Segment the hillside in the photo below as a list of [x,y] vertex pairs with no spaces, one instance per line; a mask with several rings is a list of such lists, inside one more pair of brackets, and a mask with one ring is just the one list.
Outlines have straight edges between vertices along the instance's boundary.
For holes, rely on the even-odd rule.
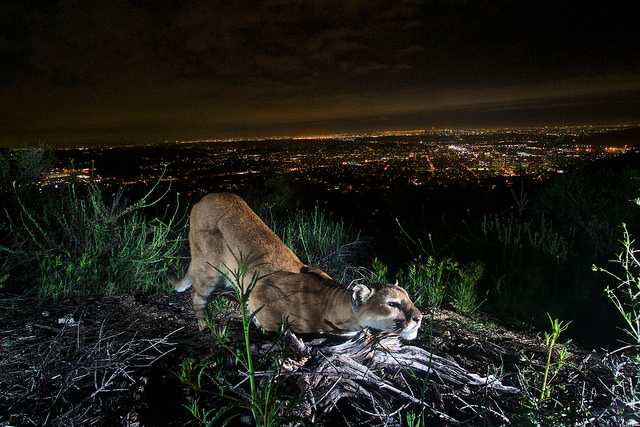
[[630,127],[625,129],[608,132],[600,133],[580,138],[580,142],[585,144],[606,146],[613,147],[640,147],[640,127]]
[[[158,295],[133,294],[39,303],[33,298],[4,296],[0,301],[0,318],[3,325],[0,343],[0,425],[199,425],[185,407],[203,394],[182,385],[176,375],[184,357],[203,358],[217,347],[215,340],[197,330],[188,295],[171,293]],[[567,350],[570,356],[556,376],[550,379],[552,399],[535,408],[547,352],[543,336],[510,329],[483,315],[474,320],[446,310],[436,310],[431,324],[427,313],[420,340],[411,343],[457,363],[468,372],[483,375],[494,372],[505,385],[516,387],[522,391],[516,394],[493,393],[487,388],[451,390],[434,379],[429,380],[425,395],[426,404],[449,417],[475,425],[486,423],[497,425],[517,421],[584,420],[603,425],[640,421],[640,417],[629,412],[612,392],[616,387],[614,377],[621,383],[640,374],[637,363],[622,363],[621,355],[607,356],[603,350],[592,350],[569,344],[556,346]],[[349,422],[362,422],[362,413],[348,403],[327,414],[327,419],[345,426]],[[417,408],[409,406],[387,419],[368,420],[373,425],[394,425],[406,421],[405,414]],[[450,424],[444,417],[431,414],[425,419],[428,424]],[[267,336],[258,338],[266,342],[275,338]],[[552,360],[557,360],[559,353],[554,351]]]

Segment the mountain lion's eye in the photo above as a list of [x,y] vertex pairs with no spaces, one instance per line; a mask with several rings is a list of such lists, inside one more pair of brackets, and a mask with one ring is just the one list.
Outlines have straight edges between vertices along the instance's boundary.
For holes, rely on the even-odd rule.
[[390,301],[388,302],[387,303],[387,304],[389,307],[396,308],[400,306],[400,304],[398,302],[394,301]]

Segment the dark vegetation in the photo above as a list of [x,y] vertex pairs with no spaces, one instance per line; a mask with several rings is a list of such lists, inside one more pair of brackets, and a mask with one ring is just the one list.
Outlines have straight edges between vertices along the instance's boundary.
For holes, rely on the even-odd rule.
[[464,186],[426,190],[399,187],[373,193],[343,194],[275,179],[244,188],[239,192],[304,261],[321,267],[346,285],[354,281],[391,281],[398,278],[427,316],[417,345],[485,377],[488,370],[519,391],[516,395],[495,394],[486,388],[454,391],[416,373],[404,377],[407,392],[423,404],[391,405],[384,414],[372,415],[364,401],[342,402],[322,414],[304,406],[297,376],[286,376],[283,366],[310,357],[291,352],[291,338],[267,336],[243,327],[247,319],[237,317],[237,305],[219,299],[212,303],[211,333],[198,334],[186,295],[167,294],[166,270],[184,270],[188,256],[186,237],[188,205],[194,203],[161,184],[130,194],[121,189],[73,179],[58,186],[39,186],[40,175],[55,162],[50,149],[3,151],[0,158],[0,189],[3,193],[0,227],[0,305],[3,330],[0,339],[0,425],[81,424],[113,425],[140,422],[144,425],[221,423],[233,419],[274,425],[321,422],[424,425],[465,421],[471,424],[618,424],[639,419],[638,338],[633,328],[640,319],[639,271],[632,237],[640,232],[640,209],[634,201],[640,196],[640,157],[632,152],[615,159],[578,166],[544,184],[515,183],[510,189]]

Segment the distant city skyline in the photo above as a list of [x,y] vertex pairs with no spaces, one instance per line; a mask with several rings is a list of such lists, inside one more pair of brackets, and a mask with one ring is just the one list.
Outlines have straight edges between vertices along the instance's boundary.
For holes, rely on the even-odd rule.
[[[85,144],[66,144],[52,145],[42,142],[35,145],[50,147],[56,149],[89,149],[128,147],[148,147],[170,145],[185,145],[201,143],[217,143],[250,142],[300,140],[305,141],[342,140],[352,140],[366,138],[379,138],[389,136],[395,137],[408,136],[441,136],[446,134],[457,135],[481,135],[488,136],[503,133],[522,133],[527,134],[535,132],[551,135],[568,135],[573,134],[578,137],[588,137],[599,134],[615,134],[619,131],[628,130],[637,130],[640,134],[640,125],[632,124],[616,124],[612,125],[524,126],[494,127],[474,127],[456,128],[452,127],[421,129],[391,129],[366,132],[346,132],[315,134],[283,135],[270,135],[258,137],[214,138],[208,138],[191,140],[155,141],[144,143],[131,142],[127,143],[118,142],[114,143],[107,142],[101,143],[96,142]],[[631,137],[633,147],[640,146],[640,140],[638,134]],[[30,146],[24,144],[0,148],[20,148]],[[625,138],[625,145],[629,139]]]
[[[523,130],[485,131],[413,132],[403,135],[382,135],[356,138],[255,140],[228,142],[219,141],[158,145],[147,147],[115,147],[107,149],[92,149],[60,150],[58,165],[43,183],[54,184],[68,180],[70,176],[83,180],[96,179],[110,184],[146,188],[159,180],[171,181],[174,188],[188,196],[210,191],[236,191],[275,179],[315,186],[326,191],[350,192],[373,191],[394,187],[434,188],[449,183],[485,186],[510,186],[514,179],[542,182],[559,173],[576,162],[583,163],[616,156],[626,152],[633,147],[607,145],[606,140],[593,146],[589,138],[604,133],[608,128],[572,127]],[[616,142],[615,135],[609,141]]]
[[307,2],[298,0],[213,2],[190,0],[178,2],[130,2],[123,0],[100,0],[89,2],[30,2],[7,0],[0,9],[0,147],[43,144],[55,146],[141,144],[188,140],[277,137],[345,133],[366,133],[389,129],[640,124],[640,35],[636,0],[605,0],[590,2],[524,1],[424,0],[364,2],[357,0]]

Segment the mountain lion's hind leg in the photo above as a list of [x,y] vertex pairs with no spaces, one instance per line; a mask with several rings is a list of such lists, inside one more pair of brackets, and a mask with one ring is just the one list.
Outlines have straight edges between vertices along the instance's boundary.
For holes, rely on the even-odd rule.
[[203,295],[197,291],[194,286],[191,291],[192,303],[193,308],[196,316],[199,328],[202,332],[207,326],[206,317],[207,316],[207,312],[206,308],[209,300],[208,295]]
[[202,332],[207,326],[207,305],[210,300],[210,296],[216,289],[215,285],[219,278],[215,278],[206,287],[192,286],[191,295],[193,308],[196,315],[199,327]]

